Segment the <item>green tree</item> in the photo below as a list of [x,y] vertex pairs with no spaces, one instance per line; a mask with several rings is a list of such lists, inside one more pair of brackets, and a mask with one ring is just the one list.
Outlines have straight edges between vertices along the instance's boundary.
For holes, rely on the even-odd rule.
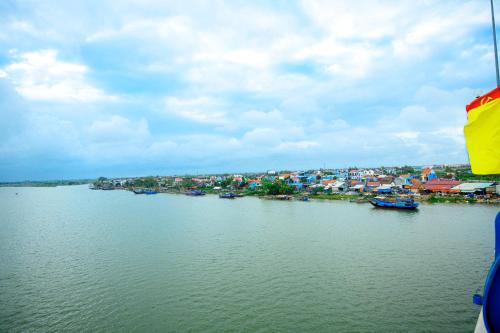
[[265,194],[270,195],[291,194],[294,192],[294,188],[283,181],[281,180],[277,180],[273,182],[272,182],[268,180],[263,180],[261,184],[261,187]]

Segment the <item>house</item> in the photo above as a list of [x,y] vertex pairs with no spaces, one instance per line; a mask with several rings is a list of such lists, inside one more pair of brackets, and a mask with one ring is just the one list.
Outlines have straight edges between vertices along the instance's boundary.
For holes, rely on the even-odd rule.
[[357,169],[350,169],[348,175],[349,175],[349,179],[354,179],[361,180],[362,176],[362,171],[361,171]]
[[325,186],[325,188],[332,188],[330,187],[338,181],[334,180],[324,180],[320,182],[322,183],[321,184]]
[[308,175],[306,179],[308,184],[316,183],[317,178],[316,175]]
[[362,182],[359,180],[351,180],[350,182],[350,186],[362,185]]
[[254,179],[256,180],[248,180],[248,188],[255,190],[256,188],[260,186],[261,182],[259,179]]
[[335,176],[333,175],[325,175],[321,177],[321,181],[324,181],[331,180],[335,179]]
[[332,192],[343,192],[347,190],[347,188],[348,188],[346,183],[341,181],[338,181],[330,185]]
[[418,178],[414,178],[411,180],[411,184],[410,191],[414,193],[419,193],[421,189],[422,191],[423,189],[423,187],[421,182]]
[[411,181],[414,177],[413,175],[409,174],[401,174],[401,175],[395,178],[394,181],[395,186],[397,186],[403,188],[410,188],[412,184]]
[[426,192],[439,193],[451,193],[455,192],[456,194],[456,191],[451,191],[452,188],[456,186],[461,184],[463,182],[459,181],[446,179],[440,179],[436,178],[429,181],[427,183],[423,184],[423,188]]
[[388,185],[390,184],[392,185],[394,181],[394,177],[392,176],[384,175],[380,175],[377,180],[382,184]]
[[371,169],[367,170],[363,170],[362,173],[362,177],[365,178],[374,177],[375,175],[375,171]]
[[381,185],[381,183],[377,181],[368,181],[366,184],[366,188],[365,186],[366,191],[372,191]]
[[421,172],[421,181],[423,182],[427,182],[437,178],[437,176],[433,169],[430,167],[425,167],[427,168],[423,168]]
[[334,174],[336,178],[342,180],[346,180],[349,176],[349,172],[345,170],[341,169],[337,169],[339,170],[335,170]]
[[356,184],[356,185],[349,187],[350,192],[351,191],[358,192],[363,192],[363,187],[365,187],[361,184]]
[[468,193],[485,194],[488,192],[495,192],[495,183],[475,183],[470,182],[466,183],[463,183],[456,186],[451,189],[450,192],[463,193]]

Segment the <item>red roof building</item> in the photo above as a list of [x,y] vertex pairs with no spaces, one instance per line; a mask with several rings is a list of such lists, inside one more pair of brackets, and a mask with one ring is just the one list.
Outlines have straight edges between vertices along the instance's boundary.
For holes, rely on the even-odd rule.
[[434,192],[432,193],[441,192],[445,193],[454,192],[450,189],[462,183],[461,181],[445,179],[433,179],[423,185],[423,189],[429,192]]
[[390,184],[394,181],[394,177],[388,176],[384,177],[379,177],[378,180],[381,184],[385,184],[386,185]]

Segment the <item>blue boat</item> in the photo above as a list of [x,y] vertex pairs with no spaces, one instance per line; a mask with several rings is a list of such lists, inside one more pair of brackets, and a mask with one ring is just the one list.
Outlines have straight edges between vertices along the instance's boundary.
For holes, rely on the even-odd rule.
[[132,191],[136,194],[142,194],[151,195],[159,193],[156,190],[152,189],[133,189]]
[[477,294],[473,295],[473,303],[482,306],[478,320],[476,325],[475,332],[479,333],[484,332],[500,332],[500,253],[500,212],[498,212],[495,221],[495,255],[494,260],[491,266],[484,286],[483,295]]
[[234,193],[230,192],[226,193],[223,193],[219,194],[219,198],[224,199],[235,199],[236,197],[236,195]]
[[189,196],[200,196],[205,195],[205,192],[200,190],[191,190],[185,193],[185,194]]
[[410,198],[406,199],[398,198],[394,201],[390,201],[385,199],[386,198],[375,198],[369,201],[374,206],[378,208],[404,209],[411,210],[417,209],[417,208],[419,204],[415,202],[414,201],[414,200]]

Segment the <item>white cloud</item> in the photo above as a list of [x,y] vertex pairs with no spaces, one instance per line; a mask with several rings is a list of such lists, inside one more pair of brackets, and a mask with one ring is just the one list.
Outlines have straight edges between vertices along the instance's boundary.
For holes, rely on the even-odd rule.
[[96,120],[88,128],[87,133],[91,141],[96,142],[121,142],[125,143],[131,141],[141,141],[150,139],[150,134],[147,121],[143,119],[136,123],[127,118],[118,115],[114,115],[107,120]]
[[165,99],[166,113],[200,123],[217,124],[222,124],[227,123],[226,114],[222,111],[220,111],[222,107],[221,103],[215,99],[207,97],[189,98],[180,98],[171,96]]
[[113,100],[117,97],[107,95],[101,90],[93,86],[87,78],[88,68],[82,64],[66,62],[57,60],[57,50],[43,50],[41,51],[24,53],[17,56],[17,61],[4,67],[3,70],[6,75],[13,83],[19,93],[25,98],[31,100],[71,102],[92,102],[106,100]]
[[308,149],[310,148],[319,146],[318,142],[306,140],[301,140],[303,141],[289,141],[281,143],[277,148],[279,150],[301,150]]

